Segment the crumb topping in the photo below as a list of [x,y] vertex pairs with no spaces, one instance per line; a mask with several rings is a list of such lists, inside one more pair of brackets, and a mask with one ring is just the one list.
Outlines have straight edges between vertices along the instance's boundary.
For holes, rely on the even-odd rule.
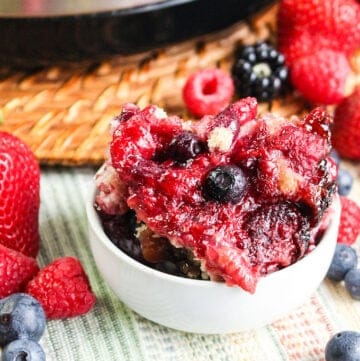
[[229,151],[231,147],[233,139],[234,134],[233,133],[229,128],[221,127],[217,127],[211,131],[209,135],[207,143],[208,143],[209,150],[212,152],[216,150],[223,152]]
[[279,171],[279,175],[278,186],[280,191],[285,194],[294,194],[297,190],[302,179],[302,177],[292,170],[284,160],[279,160],[278,163]]

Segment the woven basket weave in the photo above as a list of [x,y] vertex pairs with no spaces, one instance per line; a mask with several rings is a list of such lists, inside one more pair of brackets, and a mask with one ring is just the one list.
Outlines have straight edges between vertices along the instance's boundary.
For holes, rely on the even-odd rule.
[[[98,165],[104,160],[106,147],[109,141],[108,127],[110,119],[120,112],[122,105],[126,102],[133,102],[142,107],[150,103],[163,107],[170,113],[183,115],[185,111],[181,93],[182,88],[189,74],[198,69],[217,66],[229,71],[234,50],[240,43],[249,44],[260,40],[271,39],[275,32],[276,5],[268,9],[247,22],[242,22],[220,33],[183,43],[150,53],[129,57],[117,57],[96,64],[92,63],[52,67],[30,72],[0,69],[0,114],[3,120],[0,130],[12,132],[25,141],[33,151],[41,164],[52,165]],[[300,112],[305,106],[305,101],[292,97],[267,104],[261,104],[259,109],[266,110],[271,108],[286,116]]]

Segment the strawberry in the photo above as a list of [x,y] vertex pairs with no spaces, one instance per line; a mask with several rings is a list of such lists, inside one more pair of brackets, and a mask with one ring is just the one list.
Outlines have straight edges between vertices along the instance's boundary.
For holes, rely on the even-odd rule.
[[35,257],[39,248],[38,217],[39,209],[39,193],[40,173],[39,166],[33,154],[25,144],[15,136],[4,132],[0,132],[0,197],[1,201],[0,214],[0,243],[9,248],[19,251],[26,255]]
[[359,148],[360,140],[360,87],[359,85],[350,96],[343,100],[343,102],[335,108],[334,121],[332,132],[332,143],[334,147],[342,157],[360,161],[360,146]]
[[1,245],[0,246],[0,298],[3,298],[13,293],[23,291],[28,283],[36,274],[39,270],[36,260],[21,253]]
[[291,79],[292,83],[302,95],[314,103],[329,104],[335,104],[344,99],[347,79],[351,72],[349,63],[345,55],[337,51],[326,49],[322,49],[300,58],[294,61],[291,70]]
[[360,234],[360,209],[359,205],[349,198],[340,195],[341,207],[341,214],[339,230],[337,242],[351,246],[350,245],[354,244]]
[[[286,37],[281,41],[281,45],[279,45],[279,49],[284,55],[286,64],[291,67],[297,59],[301,59],[302,57],[307,56],[319,51],[324,50],[332,50],[344,54],[343,50],[340,50],[333,46],[333,40],[326,37],[322,36],[317,33],[309,33],[300,29],[296,29],[298,30],[292,32],[290,36]],[[347,55],[344,56],[348,59]]]
[[318,44],[319,49],[327,48],[327,42],[322,39],[321,37],[317,38],[316,35],[311,34],[301,31],[292,32],[292,36],[284,37],[279,45],[279,50],[284,54],[286,64],[291,67],[294,62],[298,59],[304,56],[310,55],[313,53],[314,49],[313,50],[314,43]]
[[312,37],[315,33],[318,41],[314,41],[309,50],[322,48],[326,44],[331,49],[340,51],[347,55],[349,55],[359,48],[360,40],[360,3],[356,0],[305,0],[301,1],[291,0],[282,0],[279,5],[278,20],[278,39],[280,48],[283,48],[284,43],[288,43],[292,39],[296,39],[299,33]]
[[351,74],[349,61],[351,56],[360,46],[360,3],[355,0],[306,0],[302,1],[288,0],[282,0],[279,4],[279,8],[277,20],[278,24],[278,47],[285,57],[286,63],[289,68],[293,85],[309,100],[316,103],[331,104],[338,104],[346,95],[345,85],[349,79]]
[[84,271],[80,261],[73,257],[62,257],[55,260],[40,270],[36,277],[27,284],[26,291],[41,303],[48,319],[60,319],[81,315],[86,313],[92,308],[95,303],[95,296],[92,291],[88,278]]

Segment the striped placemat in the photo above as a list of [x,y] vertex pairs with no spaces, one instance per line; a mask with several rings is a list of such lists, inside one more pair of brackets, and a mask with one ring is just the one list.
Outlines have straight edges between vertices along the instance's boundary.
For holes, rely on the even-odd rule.
[[[48,321],[46,333],[41,342],[47,352],[47,360],[66,361],[73,360],[96,361],[103,360],[148,361],[152,360],[163,361],[223,361],[227,360],[266,361],[317,361],[324,360],[324,347],[329,338],[337,331],[348,329],[360,331],[360,303],[351,299],[341,284],[335,284],[327,280],[323,282],[317,292],[300,307],[281,319],[272,324],[255,331],[225,335],[203,335],[184,333],[169,329],[153,323],[135,314],[120,301],[104,282],[96,267],[89,247],[85,209],[85,204],[95,168],[42,168],[40,225],[42,244],[39,259],[40,264],[45,265],[58,256],[72,255],[78,257],[82,262],[97,296],[97,303],[93,310],[85,316],[62,320]],[[360,165],[343,164],[349,170],[357,177],[355,186],[350,195],[355,200],[360,201]],[[359,241],[356,246],[360,252]]]

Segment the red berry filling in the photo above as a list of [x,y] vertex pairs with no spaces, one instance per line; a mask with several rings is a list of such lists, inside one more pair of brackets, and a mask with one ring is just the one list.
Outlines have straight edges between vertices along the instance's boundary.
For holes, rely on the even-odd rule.
[[[237,285],[253,293],[260,276],[288,266],[304,255],[307,250],[324,211],[330,204],[335,188],[336,173],[334,163],[326,161],[330,150],[329,137],[329,116],[322,110],[316,109],[302,120],[294,119],[290,121],[270,115],[256,119],[256,101],[252,98],[246,98],[231,105],[216,116],[207,116],[195,123],[184,123],[177,117],[160,116],[157,108],[153,106],[134,112],[129,119],[120,121],[114,132],[110,148],[112,165],[127,189],[127,206],[136,212],[136,217],[158,236],[169,240],[172,245],[190,250],[201,263],[213,280],[225,280],[228,285]],[[186,134],[186,139],[203,144],[195,153],[186,151],[188,156],[180,162],[169,155],[168,150],[174,139],[183,139],[181,134]],[[168,155],[161,159],[162,152]],[[184,142],[180,142],[180,148],[184,146]]]
[[209,69],[201,70],[191,75],[188,79],[183,90],[183,97],[186,105],[190,112],[199,117],[209,114],[215,115],[226,107],[230,102],[234,93],[234,86],[231,76],[220,69],[214,69]]

